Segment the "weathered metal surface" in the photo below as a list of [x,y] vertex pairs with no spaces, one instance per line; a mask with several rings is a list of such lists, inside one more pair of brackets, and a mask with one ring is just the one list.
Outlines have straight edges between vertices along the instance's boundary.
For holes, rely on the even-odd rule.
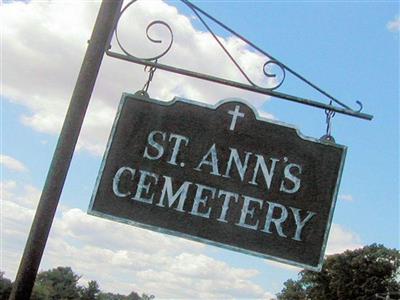
[[124,55],[111,51],[107,51],[106,54],[111,57],[150,67],[153,67],[162,70],[182,75],[212,82],[245,90],[261,94],[266,95],[293,102],[322,109],[330,110],[339,113],[367,120],[372,120],[373,116],[369,114],[359,112],[348,108],[344,108],[323,103],[317,101],[288,94],[256,86],[246,84],[214,76],[196,72],[172,66],[137,58],[130,56]]
[[151,99],[141,94],[131,95],[125,94],[122,99],[106,151],[88,212],[92,214],[145,228],[168,233],[259,256],[269,258],[318,271],[321,266],[334,208],[346,150],[344,146],[304,137],[294,128],[278,123],[261,119],[249,105],[240,100],[224,101],[213,107],[183,99],[166,102]]

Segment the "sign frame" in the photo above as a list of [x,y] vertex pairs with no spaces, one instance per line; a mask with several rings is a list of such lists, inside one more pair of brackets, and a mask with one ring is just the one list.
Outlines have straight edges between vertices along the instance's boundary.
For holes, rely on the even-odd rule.
[[[281,263],[287,264],[317,272],[321,271],[322,267],[329,234],[332,223],[333,215],[335,208],[347,150],[346,146],[323,140],[303,135],[296,126],[275,120],[268,119],[260,116],[257,110],[253,105],[242,99],[238,98],[229,98],[218,101],[216,104],[210,104],[179,97],[175,97],[170,101],[163,101],[155,99],[149,97],[146,92],[140,91],[134,94],[123,92],[118,108],[103,157],[98,175],[96,179],[95,187],[93,191],[87,213],[91,215],[141,228],[182,238],[242,253],[275,261]],[[255,120],[281,126],[291,129],[294,129],[300,139],[323,145],[340,148],[342,152],[338,173],[332,195],[331,204],[320,253],[317,265],[312,265],[270,255],[219,242],[177,231],[152,225],[142,223],[125,218],[97,211],[93,209],[95,199],[109,154],[124,103],[133,97],[138,100],[145,101],[164,106],[171,106],[177,102],[182,102],[213,110],[214,112],[222,105],[231,102],[238,102],[250,108],[254,114]]]

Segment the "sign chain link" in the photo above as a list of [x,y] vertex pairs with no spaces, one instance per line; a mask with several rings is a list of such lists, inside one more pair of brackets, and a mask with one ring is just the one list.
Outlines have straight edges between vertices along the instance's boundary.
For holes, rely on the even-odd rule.
[[[326,120],[326,133],[321,139],[328,141],[335,142],[335,140],[333,136],[331,135],[332,129],[332,120],[335,115],[335,111],[327,109],[325,110]],[[333,101],[331,99],[329,105],[331,106]]]
[[[327,109],[325,110],[326,120],[326,130],[325,139],[329,141],[335,142],[335,140],[332,135],[332,120],[336,113],[332,110]],[[329,103],[329,105],[332,105],[332,99]]]
[[[142,89],[142,91],[146,92],[147,94],[148,89],[153,78],[155,72],[157,68],[156,66],[150,66],[152,67],[145,66],[144,69],[145,73],[147,71],[149,72],[149,76],[147,81],[144,85]],[[155,60],[155,63],[157,63],[157,60]]]

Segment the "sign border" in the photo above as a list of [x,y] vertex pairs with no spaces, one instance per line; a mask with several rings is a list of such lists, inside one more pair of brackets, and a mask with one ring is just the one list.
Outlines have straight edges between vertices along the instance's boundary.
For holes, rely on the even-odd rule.
[[[163,101],[151,98],[146,94],[141,91],[134,94],[128,93],[123,93],[120,101],[107,144],[91,198],[87,213],[91,215],[130,225],[144,229],[148,229],[153,231],[187,239],[230,250],[263,258],[317,272],[321,271],[322,267],[329,234],[332,223],[333,215],[337,200],[338,192],[343,171],[347,148],[346,146],[310,137],[303,135],[297,127],[286,123],[274,120],[268,119],[259,115],[256,108],[245,100],[240,98],[229,98],[221,100],[214,104],[199,102],[185,98],[179,97],[175,97],[169,101]],[[329,212],[328,220],[324,236],[319,259],[317,266],[309,265],[286,259],[245,249],[235,246],[229,245],[180,232],[151,225],[141,223],[124,218],[111,215],[93,210],[94,199],[97,193],[100,182],[109,153],[109,152],[124,103],[130,98],[134,98],[141,101],[149,102],[165,106],[170,106],[177,102],[182,102],[211,109],[215,111],[220,106],[228,102],[238,102],[247,106],[253,111],[256,120],[268,123],[279,125],[287,128],[294,129],[299,138],[316,143],[338,148],[343,150],[337,179],[331,201],[331,206]]]

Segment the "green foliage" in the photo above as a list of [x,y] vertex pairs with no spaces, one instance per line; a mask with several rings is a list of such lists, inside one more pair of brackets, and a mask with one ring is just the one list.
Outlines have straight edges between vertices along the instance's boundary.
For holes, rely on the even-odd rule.
[[[97,282],[93,280],[88,282],[86,287],[79,286],[78,282],[81,277],[74,273],[70,267],[57,267],[57,268],[39,273],[36,279],[30,300],[69,300],[67,299],[80,300],[151,300],[155,298],[153,295],[142,294],[142,296],[133,291],[129,295],[125,295],[109,293],[102,293]],[[4,272],[0,272],[0,300],[8,300],[11,291],[12,285],[12,281],[4,277]]]
[[43,283],[39,282],[35,282],[35,283],[31,296],[31,300],[49,300],[51,296],[51,291],[48,286],[47,286]]
[[11,292],[12,284],[11,280],[4,278],[4,272],[1,272],[0,270],[0,299],[8,299],[9,296]]
[[302,285],[299,281],[295,281],[291,279],[289,279],[284,283],[284,287],[281,293],[278,297],[279,300],[306,300],[306,294],[304,289]]
[[142,296],[140,296],[135,292],[131,292],[130,294],[126,296],[124,295],[109,293],[100,293],[98,298],[96,299],[101,300],[151,300],[155,298],[155,296],[153,295],[142,294]]
[[290,280],[286,281],[283,290],[277,295],[279,300],[283,300],[296,299],[301,300],[305,299],[322,300],[344,300],[351,299],[364,300],[375,299],[375,294],[380,293],[385,293],[400,290],[400,285],[398,279],[400,268],[400,254],[398,250],[386,248],[382,245],[373,244],[353,251],[346,251],[341,254],[332,255],[327,257],[320,273],[304,270],[300,274],[300,279],[296,281]]
[[140,300],[151,300],[155,298],[155,296],[153,295],[142,294],[142,297],[141,295]]
[[144,300],[135,292],[131,292],[127,297],[126,295],[126,300]]
[[84,287],[82,290],[81,300],[94,300],[98,299],[98,296],[100,292],[99,286],[97,282],[92,280],[88,282],[88,287]]
[[108,293],[100,293],[98,297],[98,300],[126,300],[126,296],[118,294]]
[[58,267],[48,271],[40,272],[36,279],[34,290],[37,292],[41,289],[41,296],[45,295],[44,299],[55,300],[63,299],[64,300],[75,299],[79,299],[80,295],[81,289],[77,284],[80,277],[74,273],[70,267]]

